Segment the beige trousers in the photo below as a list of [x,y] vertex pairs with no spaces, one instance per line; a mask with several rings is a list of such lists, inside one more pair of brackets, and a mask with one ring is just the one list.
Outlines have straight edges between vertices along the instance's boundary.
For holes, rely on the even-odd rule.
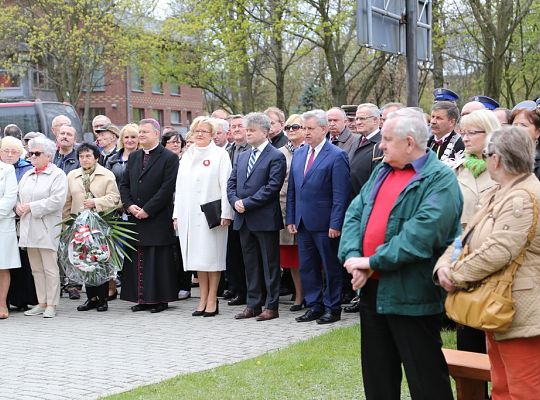
[[60,277],[59,268],[57,262],[57,252],[49,249],[35,248],[27,248],[29,260],[35,284],[37,297],[40,304],[46,304],[50,306],[54,306],[58,305],[60,296]]

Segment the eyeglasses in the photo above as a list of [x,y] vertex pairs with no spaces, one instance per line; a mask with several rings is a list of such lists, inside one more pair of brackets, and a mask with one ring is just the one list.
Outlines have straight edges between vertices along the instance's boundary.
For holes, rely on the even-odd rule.
[[462,132],[462,136],[466,136],[464,135],[471,136],[475,136],[481,133],[485,133],[485,130],[473,130],[471,131],[464,131]]
[[484,149],[482,152],[482,154],[484,158],[488,158],[495,154],[497,154],[493,151],[494,152],[489,152],[488,150]]
[[43,153],[44,155],[44,152],[38,151],[29,151],[28,153],[29,157],[35,156],[36,157],[40,157]]
[[19,150],[11,149],[1,149],[2,153],[10,155],[8,154],[19,154],[20,152]]
[[294,125],[288,125],[284,127],[284,130],[287,131],[296,131],[303,128],[301,125],[297,124],[292,124]]
[[355,120],[358,121],[366,121],[371,118],[378,118],[374,116],[362,117],[357,116],[356,118],[355,116]]

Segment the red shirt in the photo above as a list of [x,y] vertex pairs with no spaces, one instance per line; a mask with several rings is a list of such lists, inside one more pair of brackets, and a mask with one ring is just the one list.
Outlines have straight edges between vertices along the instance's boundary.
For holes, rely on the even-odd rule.
[[[371,213],[369,217],[364,235],[363,244],[363,256],[368,257],[376,253],[377,246],[384,245],[387,223],[392,209],[400,194],[406,187],[416,173],[412,167],[401,170],[392,169],[387,176],[381,185],[375,199]],[[379,275],[376,271],[371,277],[378,280]]]

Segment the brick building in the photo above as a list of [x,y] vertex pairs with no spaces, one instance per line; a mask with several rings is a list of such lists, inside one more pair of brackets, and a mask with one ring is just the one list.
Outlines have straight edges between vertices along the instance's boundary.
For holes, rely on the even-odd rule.
[[[159,82],[146,79],[144,75],[139,72],[137,68],[128,68],[122,73],[104,74],[91,94],[90,111],[86,121],[91,121],[95,115],[103,114],[108,116],[115,124],[122,125],[132,122],[137,122],[143,118],[154,118],[159,121],[162,126],[170,125],[182,132],[186,131],[193,119],[203,113],[203,90],[171,82]],[[77,107],[81,117],[84,113],[84,94]]]

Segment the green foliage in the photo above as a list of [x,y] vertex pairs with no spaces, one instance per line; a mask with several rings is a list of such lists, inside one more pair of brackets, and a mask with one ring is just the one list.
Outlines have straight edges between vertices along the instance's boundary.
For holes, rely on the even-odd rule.
[[149,6],[148,2],[136,0],[120,0],[113,2],[107,2],[88,0],[24,0],[16,2],[3,2],[3,11],[0,15],[0,22],[4,28],[0,32],[0,63],[9,69],[18,70],[34,65],[38,65],[45,70],[55,89],[58,99],[76,104],[83,90],[87,88],[91,90],[96,84],[92,79],[94,72],[101,68],[114,72],[129,63],[138,46],[146,42],[141,26],[140,20]]

